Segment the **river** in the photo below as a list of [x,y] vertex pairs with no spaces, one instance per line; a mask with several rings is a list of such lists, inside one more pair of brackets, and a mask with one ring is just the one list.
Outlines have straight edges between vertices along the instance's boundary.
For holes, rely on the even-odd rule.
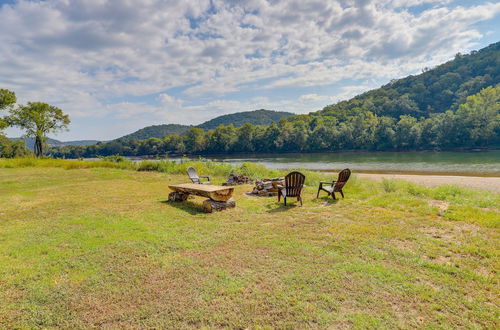
[[[353,152],[331,153],[304,153],[282,154],[264,154],[224,155],[208,156],[203,158],[239,164],[245,162],[253,162],[265,165],[266,167],[278,169],[295,169],[299,168],[324,171],[334,171],[346,168],[359,172],[374,173],[400,173],[466,175],[477,176],[500,176],[500,150],[492,151],[458,152],[433,152],[429,151],[421,152]],[[171,160],[180,160],[175,158]]]

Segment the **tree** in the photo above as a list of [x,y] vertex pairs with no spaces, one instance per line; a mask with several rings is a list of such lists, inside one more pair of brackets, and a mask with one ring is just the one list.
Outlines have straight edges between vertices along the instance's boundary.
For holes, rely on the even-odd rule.
[[70,122],[69,116],[63,113],[61,109],[42,102],[28,102],[28,105],[21,105],[14,109],[9,110],[11,114],[8,118],[9,123],[22,129],[26,130],[26,136],[35,138],[35,154],[38,158],[43,155],[43,145],[47,138],[45,134],[52,133],[56,133],[66,129]]
[[233,148],[237,152],[254,152],[254,138],[256,127],[248,122],[243,125],[237,129],[237,138]]
[[21,157],[26,156],[30,154],[30,150],[26,146],[25,142],[21,140],[12,141],[1,134],[0,135],[0,157],[10,158]]
[[[15,93],[6,89],[0,89],[0,110],[4,110],[8,108],[8,107],[12,107],[16,102],[17,101]],[[0,117],[0,130],[1,130],[7,127],[8,125],[7,121],[5,120]]]
[[460,106],[456,113],[459,124],[467,134],[467,141],[463,144],[468,143],[473,146],[487,146],[493,139],[498,138],[498,133],[500,126],[500,87],[492,87],[492,86],[482,90],[478,93],[467,97],[466,102]]
[[184,138],[184,142],[186,149],[189,153],[195,153],[201,151],[203,151],[206,145],[206,139],[205,132],[203,129],[197,128],[190,128],[185,134]]

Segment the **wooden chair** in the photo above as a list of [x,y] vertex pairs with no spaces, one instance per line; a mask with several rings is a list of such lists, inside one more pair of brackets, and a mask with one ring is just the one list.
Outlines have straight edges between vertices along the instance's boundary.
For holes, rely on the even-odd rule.
[[[338,179],[337,181],[327,182],[320,182],[319,189],[318,187],[317,199],[319,196],[319,194],[321,190],[322,190],[328,193],[328,196],[332,194],[333,199],[336,199],[335,194],[335,192],[340,192],[342,197],[344,198],[344,195],[342,189],[348,180],[351,174],[351,173],[350,169],[343,169],[339,174]],[[324,184],[329,186],[323,186]]]
[[[209,176],[198,176],[196,169],[192,167],[190,167],[187,169],[187,173],[191,181],[196,184],[210,184],[210,180]],[[202,182],[200,178],[204,178],[208,180],[206,182]]]
[[297,200],[300,201],[301,207],[302,205],[301,191],[304,186],[305,177],[302,173],[298,172],[292,172],[287,174],[285,178],[285,186],[278,186],[278,203],[281,199],[282,195],[284,198],[284,202],[286,207],[287,197],[297,197]]

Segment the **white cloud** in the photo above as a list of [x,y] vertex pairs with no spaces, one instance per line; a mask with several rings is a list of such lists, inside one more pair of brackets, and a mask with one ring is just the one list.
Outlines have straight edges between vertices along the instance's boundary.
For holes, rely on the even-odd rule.
[[[118,118],[124,126],[140,123],[139,116],[149,116],[145,121],[166,120],[174,122],[208,118],[219,114],[265,107],[300,112],[316,109],[337,99],[342,95],[351,95],[346,90],[334,91],[332,95],[310,92],[289,102],[272,100],[266,102],[254,101],[260,94],[279,89],[327,86],[344,81],[367,80],[366,86],[374,87],[373,82],[400,77],[440,63],[458,52],[465,52],[476,46],[484,34],[474,24],[494,18],[500,11],[500,3],[479,2],[468,7],[456,6],[449,0],[340,0],[336,1],[194,0],[185,1],[167,0],[126,1],[120,0],[63,0],[31,1],[21,0],[11,5],[5,4],[0,8],[0,87],[15,90],[21,102],[40,100],[60,106],[72,116],[75,126],[81,118]],[[183,94],[171,93],[169,89],[190,86]],[[231,93],[240,94],[237,101],[230,99]],[[410,8],[422,5],[422,11],[414,12]],[[143,101],[149,95],[153,95],[149,101]]]

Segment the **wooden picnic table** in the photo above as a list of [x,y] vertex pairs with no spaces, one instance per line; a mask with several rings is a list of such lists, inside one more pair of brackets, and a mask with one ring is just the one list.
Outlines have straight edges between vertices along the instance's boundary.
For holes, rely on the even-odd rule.
[[207,212],[220,211],[228,208],[235,207],[235,202],[232,195],[234,188],[225,186],[208,185],[204,184],[185,183],[185,184],[168,185],[172,191],[169,195],[169,200],[175,202],[184,201],[191,195],[195,195],[205,197],[209,198],[203,202],[203,209]]

